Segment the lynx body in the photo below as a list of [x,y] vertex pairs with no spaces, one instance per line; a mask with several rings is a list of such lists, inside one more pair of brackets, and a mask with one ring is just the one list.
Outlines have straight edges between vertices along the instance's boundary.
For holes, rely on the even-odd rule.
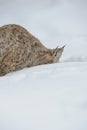
[[38,39],[31,34],[24,28],[19,25],[12,24],[8,24],[10,25],[7,25],[0,27],[0,76],[2,76],[10,72],[22,69],[26,67],[29,67],[43,64],[47,64],[51,63],[58,62],[60,57],[61,57],[64,47],[64,45],[62,48],[50,49],[46,48]]

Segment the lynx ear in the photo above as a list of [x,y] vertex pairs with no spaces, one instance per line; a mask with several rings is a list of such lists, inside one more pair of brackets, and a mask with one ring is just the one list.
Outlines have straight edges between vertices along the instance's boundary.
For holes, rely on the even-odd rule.
[[56,56],[57,55],[58,47],[57,45],[56,49],[53,50],[53,56]]
[[66,45],[62,46],[64,47],[58,48],[58,46],[56,47],[57,48],[53,50],[53,55],[54,57],[60,54],[60,51],[61,53]]
[[59,60],[61,56],[64,49],[65,45],[62,47],[60,48],[56,47],[58,48],[54,49],[53,54],[54,59],[54,63],[57,63]]

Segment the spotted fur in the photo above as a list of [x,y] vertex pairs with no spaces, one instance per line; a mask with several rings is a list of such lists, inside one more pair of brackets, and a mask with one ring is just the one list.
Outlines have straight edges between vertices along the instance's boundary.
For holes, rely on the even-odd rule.
[[51,49],[46,48],[38,39],[31,34],[24,28],[19,25],[12,24],[8,24],[10,25],[7,25],[0,27],[0,76],[2,76],[10,72],[22,69],[26,67],[29,67],[38,65],[51,63],[58,62],[61,55],[64,47],[61,48]]

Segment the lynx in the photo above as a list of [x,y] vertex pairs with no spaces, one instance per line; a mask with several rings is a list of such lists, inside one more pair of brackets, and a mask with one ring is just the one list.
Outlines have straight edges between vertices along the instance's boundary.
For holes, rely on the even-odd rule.
[[0,76],[2,76],[10,72],[15,71],[22,69],[26,67],[29,67],[44,64],[48,64],[58,62],[61,56],[65,46],[64,46],[60,48],[57,47],[56,49],[49,49],[47,48],[35,37],[24,28],[22,26],[13,24],[8,24],[10,25],[5,25],[1,27],[0,28]]

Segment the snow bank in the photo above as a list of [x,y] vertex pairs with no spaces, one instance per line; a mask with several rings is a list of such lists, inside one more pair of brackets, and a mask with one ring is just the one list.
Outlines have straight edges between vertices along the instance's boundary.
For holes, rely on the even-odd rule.
[[51,130],[55,129],[64,130],[71,130],[75,129],[82,130],[82,129],[86,130],[87,128],[87,94],[87,63],[81,62],[83,63],[62,63],[35,67],[29,69],[25,69],[21,71],[10,74],[4,77],[0,78],[0,129],[2,130],[4,129],[9,130],[14,129],[12,130],[18,129],[22,130],[27,129],[25,130],[32,129],[39,129]]

